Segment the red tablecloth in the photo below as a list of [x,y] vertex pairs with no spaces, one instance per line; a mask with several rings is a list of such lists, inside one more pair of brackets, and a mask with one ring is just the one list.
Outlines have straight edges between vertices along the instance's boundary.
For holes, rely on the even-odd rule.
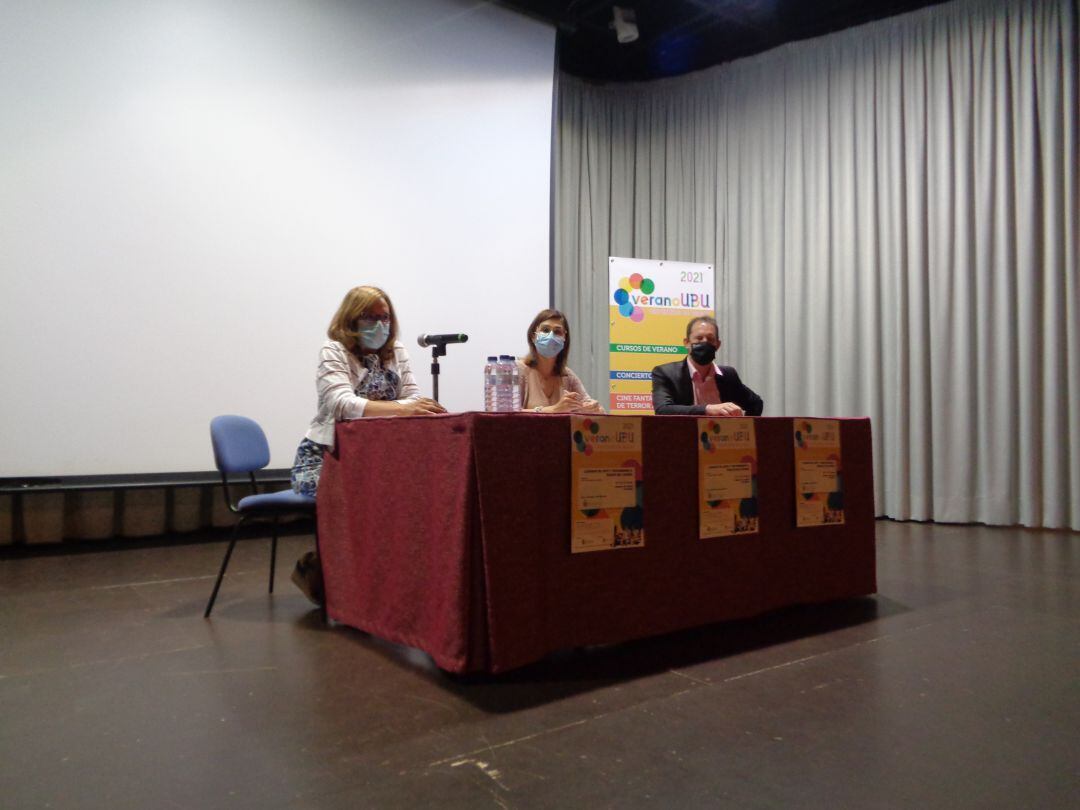
[[359,420],[338,425],[336,451],[326,456],[318,494],[319,536],[330,618],[429,653],[441,668],[454,672],[503,671],[532,662],[560,648],[623,641],[729,619],[748,617],[788,605],[821,602],[873,593],[876,589],[871,434],[869,419],[840,419],[846,511],[845,525],[795,529],[792,418],[757,418],[759,535],[698,540],[696,420],[688,417],[643,417],[643,444],[645,547],[570,554],[570,436],[568,416],[471,413],[436,417]]

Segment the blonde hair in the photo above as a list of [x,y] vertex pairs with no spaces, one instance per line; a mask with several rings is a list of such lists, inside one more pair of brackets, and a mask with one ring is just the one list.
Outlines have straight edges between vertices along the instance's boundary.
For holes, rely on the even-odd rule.
[[349,351],[358,356],[371,350],[365,350],[358,340],[357,321],[369,315],[373,307],[380,301],[385,303],[390,315],[389,334],[386,342],[377,352],[382,362],[389,362],[393,357],[393,351],[398,329],[396,316],[391,300],[382,289],[372,286],[357,286],[347,292],[331,321],[327,333],[328,337],[343,344]]

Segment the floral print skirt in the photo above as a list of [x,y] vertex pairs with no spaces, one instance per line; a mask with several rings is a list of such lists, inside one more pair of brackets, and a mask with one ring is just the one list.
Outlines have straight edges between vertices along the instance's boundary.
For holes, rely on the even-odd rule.
[[[292,488],[295,493],[315,497],[326,447],[305,437],[298,447],[291,477]],[[393,400],[399,396],[401,387],[400,377],[396,371],[383,367],[377,354],[364,355],[362,361],[368,372],[355,390],[356,395],[372,400]]]
[[309,439],[305,438],[299,444],[291,474],[291,483],[293,491],[299,494],[315,497],[326,447]]

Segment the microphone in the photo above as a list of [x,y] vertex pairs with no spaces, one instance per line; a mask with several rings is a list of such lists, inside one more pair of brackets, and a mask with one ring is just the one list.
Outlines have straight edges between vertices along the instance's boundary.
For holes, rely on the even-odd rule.
[[467,342],[468,338],[467,334],[421,334],[418,338],[418,343],[420,347],[438,346],[444,347],[448,344],[455,343],[462,343]]

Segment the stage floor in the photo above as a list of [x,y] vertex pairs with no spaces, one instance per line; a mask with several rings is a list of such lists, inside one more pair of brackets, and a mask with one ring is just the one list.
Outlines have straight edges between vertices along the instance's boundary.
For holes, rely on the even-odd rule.
[[201,615],[225,546],[218,542],[0,559],[0,784],[5,807],[105,808],[610,807],[897,807],[1070,807],[1080,789],[1077,754],[1080,749],[1080,533],[878,521],[878,596],[780,613],[627,644],[567,651],[501,677],[454,679],[435,669],[425,655],[340,626],[329,628],[287,579],[294,560],[311,542],[300,536],[281,541],[276,595],[267,596],[268,540],[240,544],[210,621]]

